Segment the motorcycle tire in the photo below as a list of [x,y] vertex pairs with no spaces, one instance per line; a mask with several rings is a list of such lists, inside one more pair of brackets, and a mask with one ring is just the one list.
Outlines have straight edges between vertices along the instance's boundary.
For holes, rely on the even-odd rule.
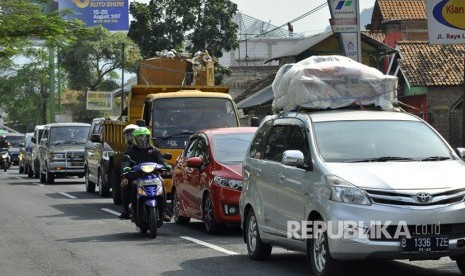
[[150,207],[147,209],[149,209],[147,213],[148,217],[148,228],[149,238],[153,239],[154,238],[157,236],[157,231],[158,227],[157,223],[158,219],[158,211],[156,207]]

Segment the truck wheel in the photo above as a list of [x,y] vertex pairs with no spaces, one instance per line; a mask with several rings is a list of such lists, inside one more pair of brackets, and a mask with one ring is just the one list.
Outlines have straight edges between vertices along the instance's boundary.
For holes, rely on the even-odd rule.
[[95,183],[89,180],[89,172],[87,168],[85,170],[85,182],[86,192],[89,193],[94,193],[95,191]]
[[463,276],[464,274],[465,276],[465,256],[459,256],[457,257],[456,258],[456,262],[457,266],[461,272]]
[[99,193],[100,197],[107,197],[109,194],[109,189],[104,181],[104,178],[102,173],[99,169],[98,178]]
[[45,176],[46,180],[46,183],[49,184],[53,184],[54,182],[54,178],[55,178],[53,173],[47,172]]
[[46,177],[44,173],[40,172],[40,183],[45,183],[46,181]]

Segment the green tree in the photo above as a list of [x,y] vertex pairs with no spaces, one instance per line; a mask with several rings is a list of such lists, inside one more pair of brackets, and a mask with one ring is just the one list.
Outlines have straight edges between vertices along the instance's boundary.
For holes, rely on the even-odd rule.
[[43,12],[44,5],[53,2],[49,0],[38,0],[34,1],[28,0],[0,0],[0,69],[10,68],[13,64],[12,58],[18,55],[24,54],[24,50],[29,48],[33,44],[35,39],[43,40],[46,45],[56,46],[73,40],[75,32],[83,28],[84,24],[78,20],[66,20],[62,17],[70,13],[67,11],[59,11],[48,14]]
[[[237,31],[238,27],[232,20],[233,15],[237,12],[237,5],[229,0],[151,0],[149,4],[137,3],[131,3],[130,12],[134,19],[130,25],[128,36],[138,44],[144,58],[155,56],[155,52],[166,49],[186,50],[193,54],[199,51],[208,50],[210,54],[217,58],[222,56],[222,51],[227,51],[237,48]],[[187,47],[187,39],[191,42]]]
[[69,88],[85,92],[90,91],[97,91],[102,83],[107,79],[117,79],[116,70],[121,69],[123,64],[122,55],[123,44],[124,44],[125,70],[131,72],[136,72],[138,63],[141,59],[138,46],[123,33],[113,33],[100,26],[90,28],[85,32],[80,33],[75,42],[66,46],[60,50],[59,58],[61,66],[66,70],[69,82]]
[[11,73],[10,77],[5,77],[0,82],[0,106],[8,115],[9,121],[16,121],[21,123],[22,129],[26,130],[26,126],[46,123],[46,115],[50,84],[49,85],[48,51],[42,48],[28,49],[29,61],[17,71]]

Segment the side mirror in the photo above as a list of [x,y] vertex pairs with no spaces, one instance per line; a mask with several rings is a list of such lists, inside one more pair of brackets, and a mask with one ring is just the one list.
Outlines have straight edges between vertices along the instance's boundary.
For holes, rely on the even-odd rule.
[[100,135],[98,134],[92,134],[90,138],[91,142],[95,143],[99,143],[101,142]]
[[254,127],[258,127],[260,124],[260,119],[257,117],[252,117],[251,120],[251,126]]
[[31,140],[31,142],[35,144],[37,142],[35,137],[32,137]]
[[287,150],[283,153],[282,162],[283,164],[291,166],[303,166],[304,164],[304,156],[302,152],[298,150]]
[[465,158],[465,148],[458,147],[457,149],[456,147],[456,152],[459,156],[462,160],[463,159]]
[[203,163],[203,159],[199,157],[192,157],[187,160],[187,166],[190,167],[198,168],[202,167]]
[[165,160],[171,160],[172,158],[172,154],[170,153],[165,153],[162,155]]

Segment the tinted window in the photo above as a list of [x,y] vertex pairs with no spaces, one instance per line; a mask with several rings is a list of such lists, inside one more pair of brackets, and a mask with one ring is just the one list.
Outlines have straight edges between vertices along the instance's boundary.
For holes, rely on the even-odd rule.
[[73,143],[75,142],[80,143],[84,143],[88,135],[89,130],[89,126],[63,126],[61,127],[54,127],[50,129],[50,137],[49,141],[52,143]]
[[382,157],[392,157],[411,158],[417,160],[435,156],[452,158],[450,150],[437,134],[432,131],[427,125],[421,122],[403,121],[339,121],[335,122],[320,122],[314,124],[315,134],[315,138],[319,152],[325,161],[330,162],[343,162],[360,161]]
[[279,125],[273,127],[270,133],[270,136],[265,148],[264,154],[263,155],[263,159],[271,160],[281,162],[282,158],[282,155],[285,150],[286,146],[287,138],[289,134],[291,126],[287,125]]
[[252,142],[250,146],[249,156],[252,158],[260,159],[263,151],[267,136],[272,125],[273,120],[269,120],[262,125],[257,132],[257,134]]

